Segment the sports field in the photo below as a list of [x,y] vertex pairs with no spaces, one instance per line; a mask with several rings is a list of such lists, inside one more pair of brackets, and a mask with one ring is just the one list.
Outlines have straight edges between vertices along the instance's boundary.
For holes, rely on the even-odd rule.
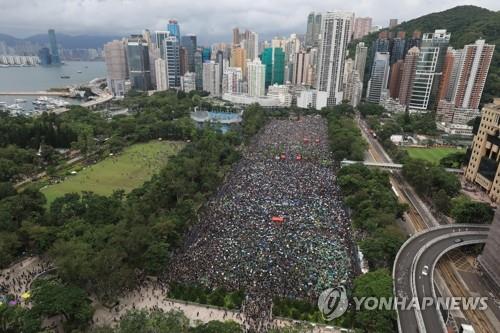
[[426,160],[435,164],[439,163],[440,159],[450,154],[463,151],[463,149],[457,148],[443,148],[439,147],[435,148],[422,148],[410,147],[406,149],[410,157],[413,158]]
[[123,189],[126,193],[138,187],[151,178],[153,174],[158,172],[167,162],[169,157],[177,153],[183,146],[183,142],[155,141],[142,144],[136,144],[127,148],[122,152],[113,156],[110,156],[96,164],[85,167],[73,175],[68,175],[63,182],[45,187],[41,190],[46,197],[49,204],[56,198],[62,196],[67,193],[89,191],[103,195],[110,195],[114,190]]

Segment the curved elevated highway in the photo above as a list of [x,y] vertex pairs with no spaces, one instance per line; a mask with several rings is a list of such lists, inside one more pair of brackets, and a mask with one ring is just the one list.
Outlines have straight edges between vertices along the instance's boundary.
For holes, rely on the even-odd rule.
[[[421,305],[423,297],[436,297],[433,281],[434,268],[439,258],[452,249],[466,245],[484,243],[487,237],[490,225],[461,225],[455,224],[435,227],[416,234],[406,241],[398,253],[393,267],[394,293],[399,299],[404,298],[408,300],[416,297]],[[399,332],[406,333],[418,332],[422,333],[427,332],[431,333],[446,332],[446,328],[440,311],[434,306],[428,306],[425,310],[421,311],[417,309],[405,310],[397,308]],[[422,274],[424,266],[428,266],[428,275]]]

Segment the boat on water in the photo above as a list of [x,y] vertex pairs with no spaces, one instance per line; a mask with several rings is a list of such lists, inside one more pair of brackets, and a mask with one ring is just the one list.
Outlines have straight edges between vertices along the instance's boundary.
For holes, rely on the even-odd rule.
[[22,103],[26,103],[26,100],[24,99],[17,98],[19,99],[15,99],[15,103],[17,104]]
[[63,79],[69,79],[72,78],[68,75],[61,75],[60,78]]
[[12,105],[8,105],[7,108],[12,111],[24,111],[24,109],[21,105],[17,104],[10,104]]
[[83,72],[80,70],[76,72],[79,74],[81,74]]

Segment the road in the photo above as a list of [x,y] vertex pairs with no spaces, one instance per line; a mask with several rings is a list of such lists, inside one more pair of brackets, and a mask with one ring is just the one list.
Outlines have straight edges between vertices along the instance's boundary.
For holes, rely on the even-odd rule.
[[[491,295],[491,288],[487,288],[484,280],[478,274],[470,273],[465,274],[462,270],[458,271],[453,261],[447,256],[440,261],[436,271],[435,281],[439,289],[444,292],[446,296],[462,296],[467,297],[473,295]],[[394,190],[398,195],[399,202],[408,204],[409,208],[405,216],[405,222],[400,225],[410,234],[440,225],[427,206],[416,194],[398,172],[392,172],[390,180]],[[465,315],[468,321],[473,324],[477,332],[493,332],[498,325],[500,316],[500,309],[496,303],[494,297],[490,297],[488,304],[489,307],[487,311],[471,311],[473,310],[460,311],[459,316],[461,319]],[[392,161],[378,141],[372,137],[365,122],[361,119],[358,119],[358,124],[363,135],[369,144],[368,154],[366,160],[370,161],[386,163],[391,163]],[[460,259],[462,261],[467,261],[463,254]],[[456,311],[451,314],[457,315]]]
[[[469,241],[474,242],[482,242],[486,239],[489,226],[467,225],[449,225],[432,228],[416,234],[409,239],[401,248],[396,258],[393,270],[395,296],[408,298],[417,297],[421,300],[423,296],[433,297],[433,269],[439,258],[452,247],[464,245]],[[398,326],[400,332],[418,332],[419,323],[419,319],[416,312],[412,310],[398,310]],[[442,332],[443,330],[440,318],[441,314],[434,308],[429,308],[422,312],[425,331],[430,332]],[[424,277],[421,273],[426,264],[429,268],[429,274]],[[464,241],[460,243],[455,243],[456,238],[460,238]]]

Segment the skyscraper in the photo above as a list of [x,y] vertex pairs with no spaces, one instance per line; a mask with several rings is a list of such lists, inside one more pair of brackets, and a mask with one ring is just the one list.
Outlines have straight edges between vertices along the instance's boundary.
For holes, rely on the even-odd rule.
[[159,49],[160,56],[163,57],[164,55],[164,40],[169,36],[170,32],[168,31],[155,31],[155,45],[157,49]]
[[156,83],[156,90],[159,91],[163,91],[168,89],[167,79],[166,66],[166,62],[163,58],[159,58],[155,60]]
[[176,37],[179,42],[180,42],[180,28],[178,23],[177,20],[173,19],[170,19],[167,25],[167,30],[170,34],[172,36]]
[[242,71],[243,76],[245,77],[246,69],[246,52],[243,48],[239,47],[236,47],[232,50],[230,62],[231,63],[231,67],[237,67],[241,69]]
[[126,81],[128,78],[128,74],[126,50],[126,45],[124,41],[114,40],[116,41],[109,42],[104,45],[104,53],[107,71],[107,84],[111,92],[115,96],[124,96],[127,90]]
[[353,34],[353,38],[356,39],[360,39],[370,33],[372,25],[372,18],[370,17],[358,17],[360,18],[355,18],[354,25]]
[[194,54],[197,48],[197,36],[193,34],[189,34],[189,35],[182,36],[181,41],[181,46],[185,48],[186,49],[187,57],[187,65],[186,70],[190,72],[194,72],[195,71],[194,66]]
[[405,46],[406,41],[404,38],[396,37],[398,38],[394,38],[391,40],[390,51],[390,59],[391,65],[404,58]]
[[56,38],[55,31],[54,29],[49,29],[48,32],[48,36],[50,49],[51,57],[51,64],[54,65],[60,65],[61,63],[60,57],[59,55],[59,51]]
[[341,103],[343,98],[343,81],[344,61],[352,23],[353,13],[349,12],[334,11],[323,14],[322,18],[318,68],[317,73],[317,86],[318,92],[316,105],[317,109],[336,105]]
[[374,103],[379,103],[381,100],[387,89],[388,80],[389,76],[390,60],[390,56],[389,52],[377,52],[372,66],[371,76],[368,82],[367,93],[367,101]]
[[358,71],[361,82],[363,82],[365,70],[366,63],[367,53],[368,48],[365,46],[364,42],[359,42],[356,47],[356,51],[354,63],[354,70]]
[[132,89],[143,91],[147,91],[152,88],[149,58],[149,53],[147,41],[143,40],[142,35],[133,35],[127,39],[127,49],[126,56],[127,54],[128,71]]
[[310,55],[304,51],[299,51],[301,52],[296,53],[294,57],[293,65],[292,84],[299,85],[306,85],[307,83],[308,72],[311,65],[310,59]]
[[306,47],[318,47],[319,45],[319,36],[321,28],[322,14],[320,13],[311,12],[308,16],[307,21],[307,29],[305,43]]
[[399,96],[400,89],[403,70],[404,65],[403,60],[399,60],[391,66],[390,78],[389,83],[389,96],[394,99],[398,98]]
[[266,67],[266,73],[265,84],[266,88],[270,85],[277,83],[278,84],[283,84],[284,74],[284,64],[285,54],[281,48],[265,48],[261,56],[262,65],[263,63]]
[[212,60],[211,59],[211,55],[212,51],[210,47],[204,47],[202,50],[202,58],[203,62]]
[[195,82],[196,90],[200,90],[199,91],[203,90],[203,62],[202,51],[198,49],[198,50],[195,51],[194,59],[195,67]]
[[424,34],[420,51],[420,56],[417,64],[415,77],[413,81],[412,91],[409,106],[412,110],[426,110],[433,105],[439,89],[439,82],[447,48],[449,43],[450,35],[446,30],[437,30],[433,33],[428,33]]
[[190,72],[188,70],[188,60],[187,49],[184,47],[180,47],[179,51],[180,67],[180,75],[183,76],[186,72]]
[[413,81],[415,77],[417,63],[420,55],[420,51],[418,47],[414,47],[409,50],[404,61],[403,70],[401,78],[399,96],[399,100],[401,105],[408,105],[411,95],[411,90],[413,85]]
[[220,85],[221,87],[221,80],[219,68],[222,65],[213,61],[208,61],[203,63],[203,91],[209,92],[212,96],[219,97],[221,96]]
[[259,41],[258,34],[255,32],[250,32],[246,35],[248,35],[248,37],[245,41],[246,57],[246,59],[251,60],[253,60],[258,57],[259,53]]
[[500,210],[497,209],[487,238],[486,243],[481,254],[478,258],[478,261],[482,270],[494,284],[496,288],[500,288],[500,266],[498,263],[498,255],[500,252]]
[[459,108],[476,109],[478,108],[494,51],[495,46],[486,44],[485,40],[479,39],[473,44],[465,45],[463,53],[462,66],[461,66],[458,77],[456,93],[454,98],[455,106]]
[[258,97],[265,96],[265,77],[266,67],[261,62],[258,58],[251,61],[247,61],[248,91],[248,95]]
[[233,28],[233,37],[232,46],[235,47],[240,45],[240,35],[239,28],[237,27],[235,28]]
[[47,66],[51,64],[51,58],[50,51],[48,48],[44,47],[45,48],[41,48],[38,53],[38,56],[40,60],[40,65],[45,66]]
[[172,88],[180,87],[180,75],[181,77],[180,68],[180,52],[179,45],[180,43],[176,36],[168,36],[164,41],[164,47],[165,53],[164,58],[166,63],[167,79],[167,84],[169,89]]

